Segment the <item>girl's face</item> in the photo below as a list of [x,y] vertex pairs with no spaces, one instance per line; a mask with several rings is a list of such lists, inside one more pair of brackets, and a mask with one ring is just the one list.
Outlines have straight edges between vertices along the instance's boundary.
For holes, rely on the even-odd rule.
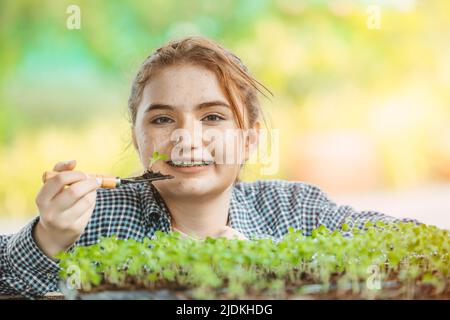
[[[220,194],[230,187],[238,175],[242,163],[249,158],[249,150],[256,144],[257,136],[253,134],[246,139],[238,135],[243,132],[238,128],[237,119],[228,101],[222,91],[214,73],[208,69],[188,64],[166,67],[156,73],[144,88],[141,101],[138,107],[135,125],[133,129],[133,139],[134,145],[138,152],[144,168],[148,167],[149,161],[154,151],[168,155],[168,160],[158,161],[152,166],[152,170],[167,174],[174,175],[173,179],[152,182],[161,193],[178,197],[187,197]],[[174,167],[169,161],[207,161],[213,164],[192,167]],[[245,115],[243,106],[239,105],[241,113]],[[259,122],[254,126],[259,128]]]

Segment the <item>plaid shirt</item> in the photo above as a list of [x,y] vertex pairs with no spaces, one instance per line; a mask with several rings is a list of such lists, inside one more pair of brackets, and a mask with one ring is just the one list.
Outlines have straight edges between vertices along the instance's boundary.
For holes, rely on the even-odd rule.
[[[353,226],[361,228],[367,221],[383,221],[387,222],[414,221],[410,219],[396,219],[374,211],[356,211],[350,206],[339,206],[329,199],[326,194],[316,186],[308,183],[282,180],[261,180],[253,182],[239,182],[233,185],[229,214],[229,226],[239,231],[249,239],[268,238],[278,241],[287,233],[289,227],[302,230],[303,234],[310,235],[312,230],[322,224],[331,230],[339,229],[344,222],[352,221],[357,223]],[[116,236],[121,239],[131,238],[141,240],[145,237],[152,237],[157,229],[166,232],[171,231],[170,216],[167,207],[154,186],[150,184],[128,184],[115,189],[97,189],[96,204],[90,221],[81,237],[69,250],[77,246],[87,246],[95,243],[102,237]],[[32,236],[32,230],[40,217],[36,217],[19,232],[12,235],[0,236],[0,294],[18,294],[32,298],[50,292],[58,291],[58,262],[46,256],[38,247]]]

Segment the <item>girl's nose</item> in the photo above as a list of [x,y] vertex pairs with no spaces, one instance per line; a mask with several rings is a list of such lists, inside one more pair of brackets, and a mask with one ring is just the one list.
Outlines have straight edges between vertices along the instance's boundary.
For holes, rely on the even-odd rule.
[[175,144],[182,148],[191,149],[197,148],[201,149],[203,142],[202,123],[199,121],[190,120],[188,121],[183,121],[174,133],[176,137],[176,141]]

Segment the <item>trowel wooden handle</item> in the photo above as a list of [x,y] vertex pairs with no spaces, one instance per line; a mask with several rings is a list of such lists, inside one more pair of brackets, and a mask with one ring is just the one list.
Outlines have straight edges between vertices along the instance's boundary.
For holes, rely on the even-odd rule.
[[[119,184],[120,186],[120,179],[116,177],[112,176],[103,175],[97,174],[92,174],[88,173],[87,175],[90,177],[94,177],[99,181],[101,185],[100,187],[103,188],[116,188]],[[41,180],[45,183],[48,179],[52,178],[62,172],[49,171],[45,171]]]

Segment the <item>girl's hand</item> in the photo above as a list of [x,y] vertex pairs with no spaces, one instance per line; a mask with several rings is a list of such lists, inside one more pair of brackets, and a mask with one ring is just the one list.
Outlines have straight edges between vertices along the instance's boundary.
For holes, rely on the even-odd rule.
[[[87,174],[77,171],[71,171],[75,168],[76,162],[74,160],[70,162],[60,162],[55,165],[53,170],[62,172],[54,177],[47,180],[40,190],[36,198],[36,203],[39,209],[40,217],[39,221],[35,227],[33,235],[37,244],[40,248],[47,256],[52,257],[56,254],[67,249],[79,239],[89,221],[95,206],[96,198],[96,189],[100,187],[98,181],[94,178],[89,178]],[[66,189],[65,185],[70,185]]]
[[244,240],[248,240],[243,234],[236,230],[228,226],[225,226],[221,232],[216,236],[219,237],[225,237],[229,239],[235,239]]

